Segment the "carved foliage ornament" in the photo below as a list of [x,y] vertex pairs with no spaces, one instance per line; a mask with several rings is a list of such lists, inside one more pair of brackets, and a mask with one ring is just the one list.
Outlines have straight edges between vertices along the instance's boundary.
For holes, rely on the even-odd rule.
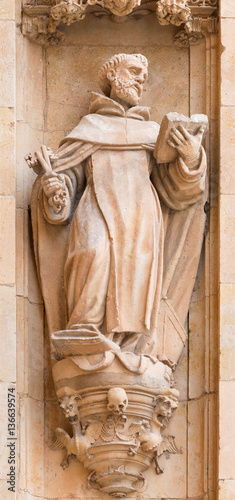
[[[202,31],[203,29],[212,32],[216,31],[216,23],[208,21],[216,12],[218,5],[218,0],[149,0],[120,0],[82,0],[78,1],[68,0],[30,0],[23,8],[23,14],[22,33],[30,38],[34,41],[41,44],[57,44],[62,41],[64,36],[63,32],[57,29],[58,25],[61,23],[68,25],[83,20],[87,13],[92,13],[97,16],[110,15],[113,21],[121,22],[126,20],[133,16],[137,18],[147,13],[156,12],[157,18],[161,25],[167,25],[172,24],[176,26],[186,25],[186,32]],[[200,21],[201,30],[194,29],[196,19]],[[188,44],[193,42],[193,37],[188,37]],[[180,44],[182,37],[177,38],[176,43]],[[187,38],[185,35],[182,46]],[[204,37],[195,37],[199,40]]]
[[188,6],[188,0],[160,0],[157,4],[156,12],[159,23],[163,25],[172,24],[178,26],[188,21],[191,15],[190,9]]

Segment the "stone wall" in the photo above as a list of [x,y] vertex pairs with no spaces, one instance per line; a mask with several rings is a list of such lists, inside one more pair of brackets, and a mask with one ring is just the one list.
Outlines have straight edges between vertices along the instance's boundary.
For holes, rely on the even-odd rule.
[[[101,63],[117,52],[141,52],[149,58],[149,79],[142,102],[152,107],[152,119],[160,122],[166,112],[177,111],[189,115],[195,113],[207,113],[210,121],[210,132],[206,140],[209,163],[210,196],[209,196],[207,229],[202,257],[189,315],[189,340],[176,371],[176,386],[180,392],[180,405],[168,429],[170,434],[175,435],[183,453],[160,458],[165,473],[157,477],[152,468],[146,475],[148,486],[138,499],[205,500],[231,500],[235,498],[235,459],[231,428],[234,418],[234,342],[233,337],[234,283],[232,235],[234,230],[233,201],[234,112],[235,100],[233,81],[234,49],[233,45],[235,13],[232,0],[222,0],[221,5],[221,49],[216,35],[208,36],[203,44],[188,48],[180,48],[173,45],[174,27],[161,27],[153,15],[117,24],[106,18],[99,19],[89,16],[80,23],[64,29],[66,38],[60,46],[44,49],[23,37],[20,30],[21,16],[21,1],[2,1],[0,6],[3,76],[0,88],[1,143],[0,200],[0,233],[1,249],[0,270],[2,363],[0,367],[2,395],[1,402],[1,449],[3,449],[0,482],[0,498],[7,499],[102,499],[101,495],[86,488],[86,473],[81,465],[74,460],[65,472],[59,465],[63,457],[63,451],[55,452],[49,449],[56,426],[65,424],[63,414],[57,406],[51,375],[49,348],[42,302],[33,255],[29,208],[31,187],[36,175],[27,168],[24,157],[29,151],[36,151],[42,143],[55,150],[61,138],[73,128],[88,110],[91,90],[99,91],[96,76]],[[7,389],[14,386],[17,380],[18,406],[17,448],[18,456],[16,493],[10,492],[6,480],[9,471],[7,441]],[[221,50],[221,88],[219,101],[218,76],[218,61]],[[218,186],[219,156],[218,123],[220,119],[220,191]],[[219,352],[220,404],[217,412],[218,365]],[[220,195],[220,212],[218,212],[218,195]]]
[[220,320],[219,331],[220,335],[219,392],[219,454],[218,458],[219,464],[218,474],[219,482],[219,499],[224,500],[229,500],[235,497],[235,453],[234,440],[235,384],[234,360],[235,348],[234,331],[235,271],[233,255],[234,247],[231,243],[231,237],[235,230],[234,219],[235,203],[234,174],[235,140],[234,128],[235,124],[235,93],[233,84],[235,73],[234,65],[235,27],[235,6],[232,0],[222,1],[220,11],[221,49],[220,76],[221,80],[220,99],[220,237],[220,269],[219,284],[220,306]]

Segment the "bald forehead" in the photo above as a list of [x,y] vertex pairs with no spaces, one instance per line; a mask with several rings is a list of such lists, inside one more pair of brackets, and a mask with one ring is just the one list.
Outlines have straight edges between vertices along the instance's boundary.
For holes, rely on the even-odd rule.
[[144,69],[147,73],[147,67],[141,60],[134,57],[129,57],[119,63],[117,66],[122,66],[122,65],[126,67],[134,67]]

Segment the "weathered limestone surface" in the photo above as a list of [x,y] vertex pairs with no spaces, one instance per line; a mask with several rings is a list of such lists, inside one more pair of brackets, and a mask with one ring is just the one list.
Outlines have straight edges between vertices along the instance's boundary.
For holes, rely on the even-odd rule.
[[[1,361],[0,377],[1,421],[1,460],[0,493],[1,498],[9,498],[9,494],[7,480],[10,466],[8,462],[9,452],[7,437],[9,437],[7,432],[8,420],[7,410],[8,406],[8,389],[11,387],[15,389],[16,375],[16,301],[15,278],[15,20],[15,13],[14,2],[1,2],[0,9],[0,34],[1,56],[0,103],[0,153],[1,157],[0,180],[0,312],[1,319],[0,326]],[[16,494],[12,492],[12,500]]]
[[218,474],[219,482],[218,499],[223,500],[229,500],[235,496],[235,461],[234,415],[235,373],[232,359],[234,359],[234,324],[235,306],[234,302],[235,292],[235,269],[231,241],[233,237],[235,228],[233,223],[235,211],[234,170],[234,157],[235,153],[234,132],[235,106],[235,97],[234,88],[231,82],[234,78],[235,51],[234,46],[235,11],[234,2],[227,0],[222,2],[220,7],[221,17],[221,42],[222,46],[221,61],[221,81],[220,126],[221,133],[220,144],[220,159],[221,179],[220,202],[220,283],[220,354],[219,375],[220,379],[219,392],[219,466]]
[[[18,404],[20,420],[18,448],[20,459],[18,490],[16,498],[21,500],[68,499],[78,491],[79,499],[101,498],[98,493],[92,494],[85,489],[86,473],[80,464],[71,463],[69,470],[63,471],[59,465],[64,456],[62,451],[55,452],[49,449],[56,427],[65,425],[63,414],[55,410],[56,399],[52,383],[48,339],[42,336],[43,308],[32,253],[32,241],[29,236],[28,209],[31,188],[35,175],[25,167],[23,157],[31,150],[37,150],[43,142],[55,150],[61,138],[75,126],[88,107],[90,96],[86,88],[97,90],[93,82],[97,65],[117,51],[142,52],[150,59],[149,89],[144,93],[143,104],[152,106],[153,94],[159,104],[151,115],[154,120],[160,121],[165,113],[174,110],[189,115],[198,111],[210,115],[210,136],[206,140],[207,152],[210,151],[212,177],[210,222],[205,244],[205,261],[199,272],[199,285],[194,292],[189,319],[190,339],[182,354],[175,378],[182,400],[171,424],[172,433],[180,436],[178,445],[183,447],[183,454],[161,459],[161,465],[171,472],[175,479],[176,491],[165,474],[159,477],[159,483],[152,479],[152,470],[147,471],[148,488],[140,498],[185,500],[186,496],[201,500],[235,500],[234,451],[232,428],[234,417],[231,404],[234,399],[234,260],[232,256],[234,201],[234,118],[235,114],[234,77],[234,30],[235,16],[233,0],[221,0],[221,39],[222,47],[221,64],[222,84],[220,116],[221,147],[220,152],[221,205],[220,244],[221,273],[219,280],[215,256],[217,252],[218,158],[217,122],[219,101],[216,97],[215,73],[217,62],[216,36],[208,37],[205,43],[188,49],[180,49],[172,46],[172,37],[177,30],[173,27],[161,28],[151,16],[119,25],[114,23],[110,25],[108,19],[86,19],[78,26],[72,25],[67,33],[65,44],[59,48],[51,47],[45,51],[23,38],[17,26],[17,87],[14,80],[15,64],[15,2],[1,0],[0,5],[0,38],[4,56],[1,61],[4,68],[3,82],[0,90],[1,152],[0,187],[1,221],[1,308],[8,307],[1,326],[1,344],[3,352],[1,370],[2,418],[1,449],[5,449],[6,409],[6,390],[15,380],[16,365],[15,360],[15,277],[14,273],[15,223],[15,139],[17,143],[16,178],[17,236],[17,323],[18,361],[17,378],[19,394]],[[220,281],[220,309],[220,450],[215,450],[216,436],[217,344],[217,322],[218,282]],[[0,498],[9,500],[6,486],[7,462],[4,453],[1,458]],[[21,23],[21,1],[16,1],[16,24]],[[215,478],[218,471],[219,489],[215,494]],[[194,438],[190,426],[203,434]],[[189,471],[187,480],[180,475],[185,470]],[[219,471],[215,470],[218,451]],[[36,328],[33,333],[34,318],[38,319]],[[17,93],[17,105],[15,114],[15,89]],[[17,135],[15,135],[15,115],[17,119]],[[198,354],[198,364],[194,360],[194,354]],[[200,458],[197,448],[199,442],[201,451]],[[44,409],[44,392],[47,402]],[[187,404],[188,393],[192,400]],[[164,491],[165,498],[157,492]],[[205,313],[205,325],[201,318]],[[44,430],[44,421],[49,422]]]

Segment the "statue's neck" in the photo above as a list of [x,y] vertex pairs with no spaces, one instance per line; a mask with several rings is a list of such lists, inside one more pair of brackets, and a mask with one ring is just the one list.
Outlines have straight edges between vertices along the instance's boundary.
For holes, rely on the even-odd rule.
[[122,105],[125,111],[126,111],[130,108],[132,107],[132,106],[116,96],[115,92],[112,90],[111,89],[110,98],[111,99]]

